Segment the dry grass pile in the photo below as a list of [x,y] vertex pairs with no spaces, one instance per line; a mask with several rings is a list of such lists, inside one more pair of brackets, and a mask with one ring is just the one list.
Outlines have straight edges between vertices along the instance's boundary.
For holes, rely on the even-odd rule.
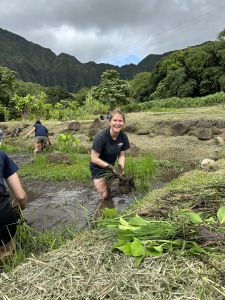
[[203,263],[194,259],[167,255],[157,258],[146,258],[138,269],[135,266],[134,259],[112,251],[112,239],[107,231],[88,231],[81,234],[72,241],[58,249],[48,253],[38,258],[29,258],[26,263],[20,265],[10,274],[1,273],[0,280],[0,298],[6,300],[28,300],[33,299],[37,300],[48,299],[60,300],[81,299],[105,299],[124,300],[129,299],[164,300],[193,299],[222,300],[225,296],[225,289],[221,287],[215,269],[207,269]]

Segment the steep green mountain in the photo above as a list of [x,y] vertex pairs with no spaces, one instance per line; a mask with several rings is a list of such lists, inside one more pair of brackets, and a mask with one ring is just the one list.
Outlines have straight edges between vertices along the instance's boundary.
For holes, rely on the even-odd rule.
[[83,87],[88,87],[99,84],[101,74],[106,70],[111,69],[115,69],[119,71],[123,79],[130,79],[139,72],[146,71],[153,71],[159,60],[168,53],[157,55],[152,54],[148,56],[137,65],[131,64],[120,67],[107,64],[99,64],[92,62],[82,63],[73,56],[63,53],[57,56],[51,50],[31,42],[18,35],[2,29],[0,27],[0,65],[4,66],[16,71],[17,78],[27,82],[33,82],[38,83],[44,86],[54,86],[59,85],[63,87],[69,92],[76,91]]

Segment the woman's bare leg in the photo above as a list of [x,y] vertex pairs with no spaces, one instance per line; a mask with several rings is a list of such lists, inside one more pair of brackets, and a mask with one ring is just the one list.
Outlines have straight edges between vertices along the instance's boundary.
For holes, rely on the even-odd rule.
[[107,200],[108,196],[108,189],[106,180],[103,178],[99,179],[94,179],[93,181],[99,197],[99,199],[101,202]]
[[12,255],[13,251],[15,247],[15,237],[13,237],[13,239],[6,244],[2,246],[0,246],[0,261],[3,261]]

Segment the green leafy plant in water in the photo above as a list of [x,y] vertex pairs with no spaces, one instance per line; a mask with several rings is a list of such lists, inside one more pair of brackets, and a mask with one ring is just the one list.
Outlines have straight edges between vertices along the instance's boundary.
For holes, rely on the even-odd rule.
[[59,150],[62,152],[69,152],[75,149],[79,152],[79,149],[80,141],[78,137],[71,135],[72,134],[68,132],[64,132],[66,133],[59,134],[57,138],[57,142],[59,146]]
[[217,252],[220,253],[220,248],[214,246],[210,247],[199,244],[198,233],[198,229],[202,226],[208,230],[211,230],[210,224],[215,224],[218,226],[212,229],[223,234],[224,240],[220,242],[225,244],[225,229],[222,225],[225,221],[225,207],[220,207],[217,213],[217,221],[213,217],[205,218],[200,214],[187,209],[180,211],[178,217],[168,221],[158,220],[147,220],[137,215],[133,217],[126,219],[122,217],[118,218],[105,220],[103,224],[113,231],[117,234],[117,240],[113,247],[113,249],[119,250],[128,256],[134,256],[136,260],[136,265],[138,266],[144,257],[151,256],[160,256],[164,253],[173,251],[181,253],[185,252],[191,255],[202,254],[200,253],[208,254]]

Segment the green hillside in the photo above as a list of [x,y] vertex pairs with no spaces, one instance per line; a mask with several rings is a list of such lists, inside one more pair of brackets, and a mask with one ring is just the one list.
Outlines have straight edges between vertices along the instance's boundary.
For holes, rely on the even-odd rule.
[[109,64],[98,64],[93,62],[83,63],[79,62],[76,58],[68,54],[62,53],[57,56],[49,49],[40,46],[27,40],[20,36],[0,28],[0,65],[16,71],[18,79],[28,82],[35,82],[45,86],[52,86],[59,85],[63,87],[68,91],[76,91],[83,87],[88,87],[99,84],[100,76],[105,70],[112,69],[118,70],[123,79],[130,79],[137,73],[143,71],[152,71],[161,57],[161,55],[151,55],[149,59],[147,58],[138,65],[131,64],[121,67],[114,66]]

